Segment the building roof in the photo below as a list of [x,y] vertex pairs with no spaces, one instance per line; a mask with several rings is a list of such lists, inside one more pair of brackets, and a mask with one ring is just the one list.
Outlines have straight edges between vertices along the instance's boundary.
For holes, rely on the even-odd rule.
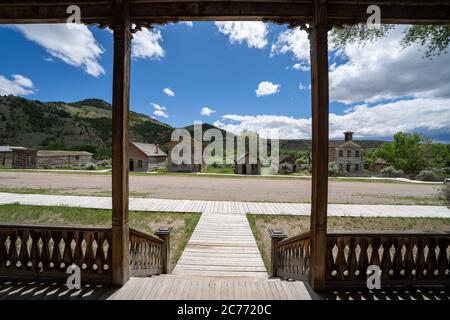
[[354,141],[350,140],[351,141],[335,141],[339,143],[334,143],[334,146],[330,145],[331,149],[332,147],[337,148],[344,148],[359,149],[363,149],[363,147]]
[[380,158],[379,158],[373,163],[378,164],[380,164],[385,165],[389,163],[384,159]]
[[37,156],[47,157],[58,156],[88,156],[93,154],[85,151],[75,151],[55,150],[38,150],[37,152]]
[[16,146],[0,146],[0,152],[12,152],[14,149],[23,150],[27,148]]
[[141,151],[147,156],[167,156],[167,154],[159,148],[159,146],[154,144],[150,144],[133,142],[130,141],[131,145],[132,144]]
[[279,157],[279,163],[290,162],[292,163],[296,163],[295,159],[292,158],[292,157],[285,155],[283,155]]
[[246,161],[248,157],[248,163],[255,163],[259,162],[259,158],[256,158],[248,152],[244,153],[240,154],[242,155],[237,156],[236,161],[239,164],[243,164],[243,163],[240,163],[242,159],[247,158],[244,161],[245,164]]

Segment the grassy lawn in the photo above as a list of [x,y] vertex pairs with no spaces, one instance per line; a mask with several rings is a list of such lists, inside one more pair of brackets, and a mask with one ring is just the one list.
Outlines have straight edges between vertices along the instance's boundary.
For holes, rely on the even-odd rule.
[[[42,206],[27,206],[12,204],[10,205],[0,205],[0,222],[11,222],[33,224],[66,225],[64,224],[77,225],[111,226],[111,210],[88,209],[57,206],[48,207]],[[145,212],[138,212],[130,211],[129,216],[130,226],[146,233],[154,233],[161,225],[172,225],[170,260],[173,268],[181,255],[200,217],[200,214],[194,213]]]
[[[393,218],[375,217],[370,217],[366,218],[360,217],[328,217],[328,231],[372,231],[376,230],[393,231],[441,231],[450,232],[450,218],[409,218],[397,217]],[[293,236],[308,231],[310,226],[310,216],[268,215],[260,215],[248,214],[247,217],[267,270],[270,270],[270,240],[267,230],[268,228],[279,229],[283,230],[288,237]]]
[[214,168],[213,166],[209,166],[202,172],[205,173],[212,173],[229,174],[234,174],[234,168],[230,167],[218,167]]

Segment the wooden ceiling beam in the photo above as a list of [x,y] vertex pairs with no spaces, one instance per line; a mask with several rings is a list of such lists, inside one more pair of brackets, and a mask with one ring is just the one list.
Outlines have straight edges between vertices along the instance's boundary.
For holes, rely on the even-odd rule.
[[[248,0],[244,1],[236,0],[231,1],[219,0],[200,1],[196,0],[130,0],[130,20],[135,23],[155,22],[162,23],[173,21],[209,21],[246,20],[288,22],[302,23],[311,21],[312,7],[311,0]],[[381,9],[381,18],[383,23],[402,24],[450,24],[450,1],[398,0],[328,0],[328,22],[332,25],[360,23],[366,21],[369,15],[366,11],[369,4],[378,4]],[[108,24],[112,16],[114,0],[73,0],[69,1],[57,0],[32,1],[28,0],[0,0],[0,24],[35,23],[64,23],[69,15],[66,12],[68,5],[76,4],[81,7],[81,21],[88,24]]]

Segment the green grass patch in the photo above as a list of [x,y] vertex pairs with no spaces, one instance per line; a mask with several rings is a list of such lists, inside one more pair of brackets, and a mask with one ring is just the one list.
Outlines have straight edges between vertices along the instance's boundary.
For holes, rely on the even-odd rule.
[[[28,206],[13,204],[0,205],[0,222],[31,224],[64,225],[80,225],[103,226],[111,226],[112,217],[111,210],[107,210],[67,207],[61,206]],[[200,213],[181,213],[159,212],[151,212],[129,211],[129,217],[130,227],[134,228],[146,233],[153,234],[160,226],[167,225],[172,225],[173,229],[171,236],[171,250],[170,257],[173,268],[181,255],[200,217]]]
[[234,174],[234,168],[230,167],[217,167],[209,166],[202,172],[205,173],[212,173],[229,174]]
[[[450,218],[413,218],[395,217],[391,218],[381,217],[328,217],[328,231],[362,231],[374,231],[378,230],[383,231],[416,231],[429,232],[433,231],[444,232],[450,232]],[[288,237],[309,231],[310,227],[310,216],[276,215],[263,215],[247,214],[247,218],[267,270],[270,271],[270,245],[271,241],[267,231],[268,228],[283,230]]]

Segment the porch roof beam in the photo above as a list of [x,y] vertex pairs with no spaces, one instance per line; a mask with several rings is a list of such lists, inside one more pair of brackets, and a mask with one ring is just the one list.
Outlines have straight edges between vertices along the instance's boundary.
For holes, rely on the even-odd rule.
[[[163,23],[173,21],[191,21],[206,20],[212,21],[241,20],[266,20],[271,21],[303,23],[311,21],[312,13],[312,0],[299,0],[295,1],[281,0],[248,0],[244,1],[236,0],[232,1],[216,0],[203,1],[195,0],[174,0],[170,1],[154,0],[130,0],[130,21],[140,23],[148,22],[153,23]],[[382,22],[400,24],[450,24],[450,1],[398,0],[328,0],[328,21],[329,25],[351,24],[366,21],[369,16],[366,11],[369,5],[376,4],[380,6]],[[110,0],[73,0],[69,1],[59,0],[33,1],[29,0],[0,0],[0,24],[27,23],[64,23],[68,16],[66,12],[68,5],[78,5],[81,9],[83,23],[106,25],[110,24],[113,15],[114,1]]]

